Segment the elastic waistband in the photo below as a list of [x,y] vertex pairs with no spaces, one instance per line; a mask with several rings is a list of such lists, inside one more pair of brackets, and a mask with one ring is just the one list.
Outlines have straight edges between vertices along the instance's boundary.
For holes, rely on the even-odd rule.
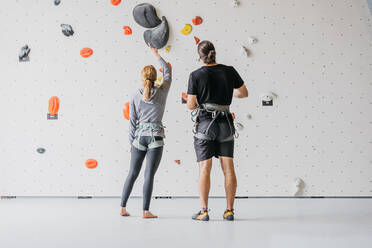
[[230,105],[221,105],[210,103],[203,103],[205,104],[201,104],[202,109],[204,109],[208,111],[224,111],[229,112],[230,110]]

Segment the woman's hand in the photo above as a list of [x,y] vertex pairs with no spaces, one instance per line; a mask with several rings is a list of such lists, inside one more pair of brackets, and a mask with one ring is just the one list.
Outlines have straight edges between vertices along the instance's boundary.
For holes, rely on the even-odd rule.
[[149,42],[148,45],[148,46],[153,53],[156,58],[158,59],[162,58],[161,57],[158,52],[158,49],[157,48],[153,48]]

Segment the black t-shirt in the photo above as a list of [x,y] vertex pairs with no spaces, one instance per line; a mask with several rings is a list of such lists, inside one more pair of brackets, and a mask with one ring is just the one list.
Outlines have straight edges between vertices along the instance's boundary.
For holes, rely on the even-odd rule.
[[197,95],[197,100],[199,105],[205,103],[212,103],[222,105],[230,105],[232,101],[233,93],[234,88],[240,88],[244,83],[242,79],[236,70],[232,66],[228,66],[221,64],[213,66],[204,66],[196,70],[190,74],[187,94],[193,95]]

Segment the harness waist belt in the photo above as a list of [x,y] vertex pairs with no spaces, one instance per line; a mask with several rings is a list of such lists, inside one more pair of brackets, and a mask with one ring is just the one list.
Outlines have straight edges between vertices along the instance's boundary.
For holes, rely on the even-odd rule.
[[[137,124],[137,126],[138,134],[133,142],[133,146],[140,150],[145,151],[148,149],[151,149],[159,147],[164,146],[164,140],[156,140],[154,135],[154,131],[158,131],[164,128],[163,124],[160,122],[141,122]],[[148,146],[146,147],[140,144],[140,139],[144,130],[150,130],[152,139]]]
[[210,103],[203,103],[205,104],[201,104],[202,109],[206,110],[207,111],[215,111],[226,112],[230,112],[230,106],[228,105],[221,105]]

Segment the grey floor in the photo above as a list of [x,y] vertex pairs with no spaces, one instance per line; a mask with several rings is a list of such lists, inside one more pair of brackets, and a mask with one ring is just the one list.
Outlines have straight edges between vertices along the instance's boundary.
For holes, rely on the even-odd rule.
[[119,217],[119,199],[21,199],[0,200],[0,248],[17,247],[53,248],[58,247],[69,248],[74,247],[85,248],[106,247],[110,248],[119,247],[140,247],[159,248],[170,247],[174,248],[183,247],[284,247],[288,248],[325,247],[352,247],[357,248],[372,247],[372,199],[241,199],[236,201],[236,222],[226,222],[220,219],[225,206],[224,199],[212,199],[210,203],[211,222],[195,222],[190,219],[190,215],[197,210],[199,205],[197,199],[152,200],[152,210],[161,217],[153,220],[144,220],[140,218],[141,199],[130,199],[128,208],[133,217]]

